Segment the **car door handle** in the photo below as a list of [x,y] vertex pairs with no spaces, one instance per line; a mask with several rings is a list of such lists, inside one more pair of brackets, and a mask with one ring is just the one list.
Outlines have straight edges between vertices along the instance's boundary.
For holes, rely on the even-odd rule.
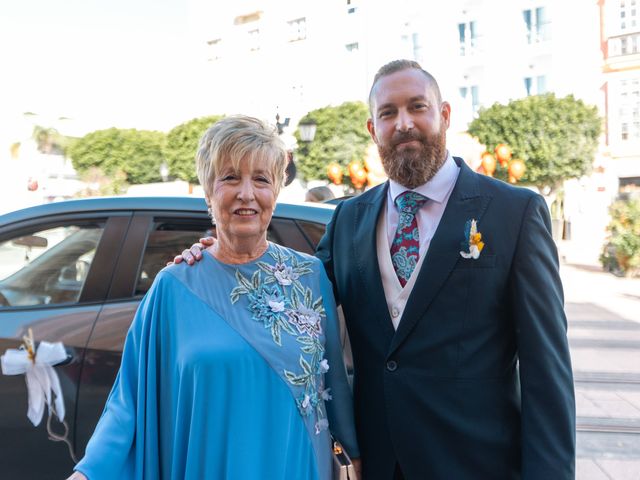
[[53,364],[52,366],[56,367],[60,366],[64,366],[69,364],[74,360],[74,356],[72,354],[68,353],[67,354],[66,358],[57,363]]

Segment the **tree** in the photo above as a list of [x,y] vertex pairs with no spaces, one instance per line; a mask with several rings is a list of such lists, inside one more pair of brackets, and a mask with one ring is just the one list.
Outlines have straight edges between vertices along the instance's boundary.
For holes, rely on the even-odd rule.
[[610,208],[611,220],[607,228],[610,236],[604,247],[600,260],[606,270],[621,275],[640,276],[640,198],[621,199],[613,203]]
[[542,191],[548,190],[553,193],[561,186],[564,180],[581,177],[589,172],[593,162],[602,123],[595,106],[589,106],[571,95],[559,99],[553,94],[545,94],[512,101],[506,105],[496,104],[486,109],[481,109],[477,118],[473,120],[467,130],[491,151],[500,143],[506,143],[512,148],[514,157],[524,160],[526,169],[521,182],[537,186]]
[[69,152],[74,168],[81,174],[87,172],[92,168],[99,168],[105,175],[114,175],[120,171],[124,172],[127,183],[136,184],[161,181],[160,167],[164,159],[165,134],[161,132],[130,129],[124,129],[110,128],[110,129],[94,131],[77,140],[69,147]]
[[193,119],[175,127],[167,134],[167,140],[165,153],[169,167],[170,175],[192,183],[198,182],[195,166],[195,157],[199,141],[205,131],[223,117],[215,115]]
[[[318,127],[312,143],[306,144],[301,141],[299,131],[294,132],[299,146],[296,157],[298,171],[305,180],[322,179],[328,179],[327,172],[327,166],[331,163],[335,162],[346,168],[352,160],[362,161],[366,155],[366,150],[371,140],[365,126],[369,116],[367,104],[361,102],[346,102],[338,106],[328,106],[310,112],[299,122],[314,121]],[[345,175],[345,181],[349,177]]]
[[68,137],[61,134],[54,128],[39,126],[41,125],[35,125],[33,130],[32,137],[36,141],[37,149],[40,153],[51,154],[65,155],[69,145],[73,141],[72,137]]
[[126,174],[121,169],[109,175],[105,175],[103,171],[97,167],[91,167],[90,169],[81,173],[81,179],[85,184],[85,188],[75,194],[75,196],[80,197],[104,196],[121,195],[126,193],[128,186]]

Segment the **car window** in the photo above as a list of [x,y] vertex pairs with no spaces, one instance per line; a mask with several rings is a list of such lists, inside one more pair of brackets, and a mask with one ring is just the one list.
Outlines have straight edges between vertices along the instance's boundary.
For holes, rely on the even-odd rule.
[[316,248],[320,240],[325,233],[326,227],[324,224],[300,220],[296,220],[296,222],[302,230],[310,243],[312,244],[314,249]]
[[[158,272],[165,266],[168,261],[204,236],[215,236],[215,226],[212,226],[209,219],[177,219],[155,218],[152,229],[148,236],[136,284],[135,295],[144,295],[150,287]],[[273,218],[267,232],[267,240],[308,253],[313,253],[313,249],[310,244],[301,233],[294,221],[289,219]]]
[[152,230],[148,236],[136,284],[135,295],[144,295],[150,287],[158,272],[166,265],[167,261],[205,236],[215,236],[215,229],[208,220],[196,221],[188,221],[156,219]]
[[[158,272],[165,266],[168,261],[204,236],[216,236],[215,226],[211,225],[210,220],[206,219],[200,220],[166,219],[156,218],[152,230],[148,236],[136,284],[135,295],[144,295],[150,287]],[[269,239],[274,240],[269,229],[268,234]]]
[[23,233],[18,236],[0,242],[0,308],[65,304],[77,302],[80,296],[105,225],[93,223],[59,226],[38,231]]

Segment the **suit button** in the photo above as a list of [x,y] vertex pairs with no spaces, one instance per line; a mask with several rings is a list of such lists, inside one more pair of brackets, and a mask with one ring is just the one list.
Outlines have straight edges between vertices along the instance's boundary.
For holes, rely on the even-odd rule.
[[386,367],[388,371],[392,372],[396,370],[398,366],[396,361],[391,360],[387,362]]

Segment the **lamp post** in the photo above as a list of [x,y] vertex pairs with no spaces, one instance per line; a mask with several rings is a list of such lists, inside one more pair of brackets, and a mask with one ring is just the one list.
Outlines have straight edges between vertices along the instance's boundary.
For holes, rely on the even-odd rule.
[[303,149],[303,155],[307,156],[308,152],[309,144],[314,140],[317,128],[317,124],[314,119],[307,118],[303,118],[298,124],[299,138],[303,145],[299,146]]
[[[294,162],[293,151],[287,148],[287,153],[288,161],[286,169],[286,174],[285,187],[291,184],[295,178],[297,174],[297,170]],[[280,123],[280,116],[277,112],[275,117],[276,121],[275,125],[279,136],[282,136],[285,128],[289,125],[290,119],[289,117],[285,117],[284,121]]]
[[276,126],[278,134],[278,135],[282,135],[284,131],[284,127],[285,128],[289,125],[290,119],[289,117],[286,117],[282,123],[280,121],[280,117],[279,113],[276,113]]
[[311,119],[307,119],[301,121],[298,125],[300,136],[301,141],[308,144],[308,143],[312,142],[315,136],[317,128],[317,125],[315,121]]

